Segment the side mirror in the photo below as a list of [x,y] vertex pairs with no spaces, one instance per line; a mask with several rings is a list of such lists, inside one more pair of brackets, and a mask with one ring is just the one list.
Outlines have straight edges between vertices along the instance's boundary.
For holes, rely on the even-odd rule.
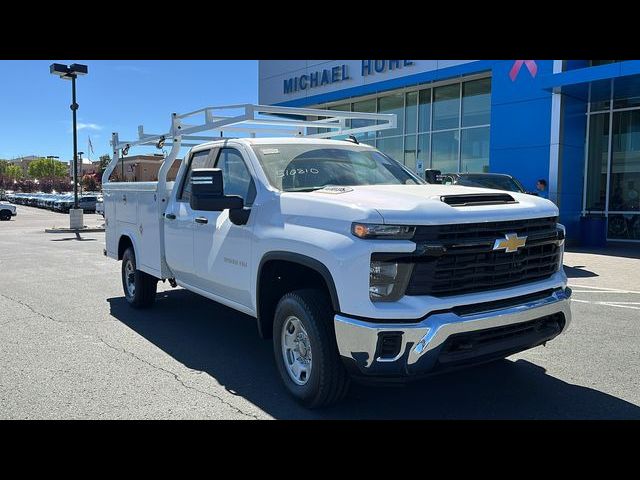
[[227,209],[242,209],[244,205],[242,197],[234,195],[224,195],[224,189],[222,171],[219,169],[207,168],[201,169],[193,169],[191,177],[191,192],[190,205],[193,210],[208,211],[221,211]]
[[428,183],[433,184],[437,184],[442,183],[441,172],[440,170],[432,169],[426,169],[425,172],[425,179]]

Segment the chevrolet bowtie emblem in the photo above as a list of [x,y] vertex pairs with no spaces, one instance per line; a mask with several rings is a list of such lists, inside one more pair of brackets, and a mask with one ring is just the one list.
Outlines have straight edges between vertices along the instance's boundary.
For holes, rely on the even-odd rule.
[[516,252],[519,248],[523,247],[526,243],[527,236],[520,237],[515,233],[505,234],[505,239],[496,239],[495,244],[494,242],[493,250],[503,250],[508,253]]

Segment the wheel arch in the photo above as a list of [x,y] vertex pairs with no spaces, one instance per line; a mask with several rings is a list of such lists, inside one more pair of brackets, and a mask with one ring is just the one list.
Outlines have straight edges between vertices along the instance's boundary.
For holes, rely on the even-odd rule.
[[122,260],[125,250],[129,247],[133,248],[136,259],[138,259],[138,251],[136,243],[135,237],[128,232],[124,232],[120,234],[118,241],[117,259]]
[[[269,299],[263,297],[263,280],[267,280],[265,273],[269,266],[276,264],[282,265],[291,264],[298,268],[302,268],[315,273],[322,281],[327,292],[334,312],[340,312],[340,305],[336,287],[331,273],[327,267],[321,262],[311,257],[297,253],[285,251],[273,251],[265,253],[260,261],[257,271],[256,286],[256,301],[257,323],[259,333],[262,338],[270,338],[272,333],[271,328],[273,317],[271,313],[275,307],[273,304],[274,298]],[[274,300],[276,305],[278,300]]]

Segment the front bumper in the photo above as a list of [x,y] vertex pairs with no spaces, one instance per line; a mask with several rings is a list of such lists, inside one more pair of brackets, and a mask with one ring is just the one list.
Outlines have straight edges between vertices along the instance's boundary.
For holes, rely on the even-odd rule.
[[[504,302],[492,302],[480,305],[476,308],[462,307],[449,311],[433,313],[416,323],[376,323],[339,315],[334,316],[335,332],[340,355],[353,374],[369,376],[402,377],[430,373],[499,358],[545,343],[566,330],[571,322],[570,301],[571,289],[561,288],[518,303],[504,306]],[[384,338],[390,338],[400,346],[381,355]]]

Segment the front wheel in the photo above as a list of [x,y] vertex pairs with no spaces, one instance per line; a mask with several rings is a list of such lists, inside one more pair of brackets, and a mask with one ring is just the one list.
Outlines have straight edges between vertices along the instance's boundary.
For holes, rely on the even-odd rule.
[[280,375],[287,389],[299,402],[310,408],[326,406],[336,403],[347,394],[350,380],[338,353],[333,326],[333,312],[328,298],[322,291],[314,289],[304,289],[285,294],[277,305],[274,318],[273,339],[275,358]]
[[123,254],[122,263],[122,282],[126,300],[129,304],[135,308],[147,308],[154,304],[158,279],[148,274],[137,269],[135,255],[133,248],[129,247]]
[[1,211],[0,212],[0,221],[8,221],[10,220],[12,215],[10,210],[3,210]]

